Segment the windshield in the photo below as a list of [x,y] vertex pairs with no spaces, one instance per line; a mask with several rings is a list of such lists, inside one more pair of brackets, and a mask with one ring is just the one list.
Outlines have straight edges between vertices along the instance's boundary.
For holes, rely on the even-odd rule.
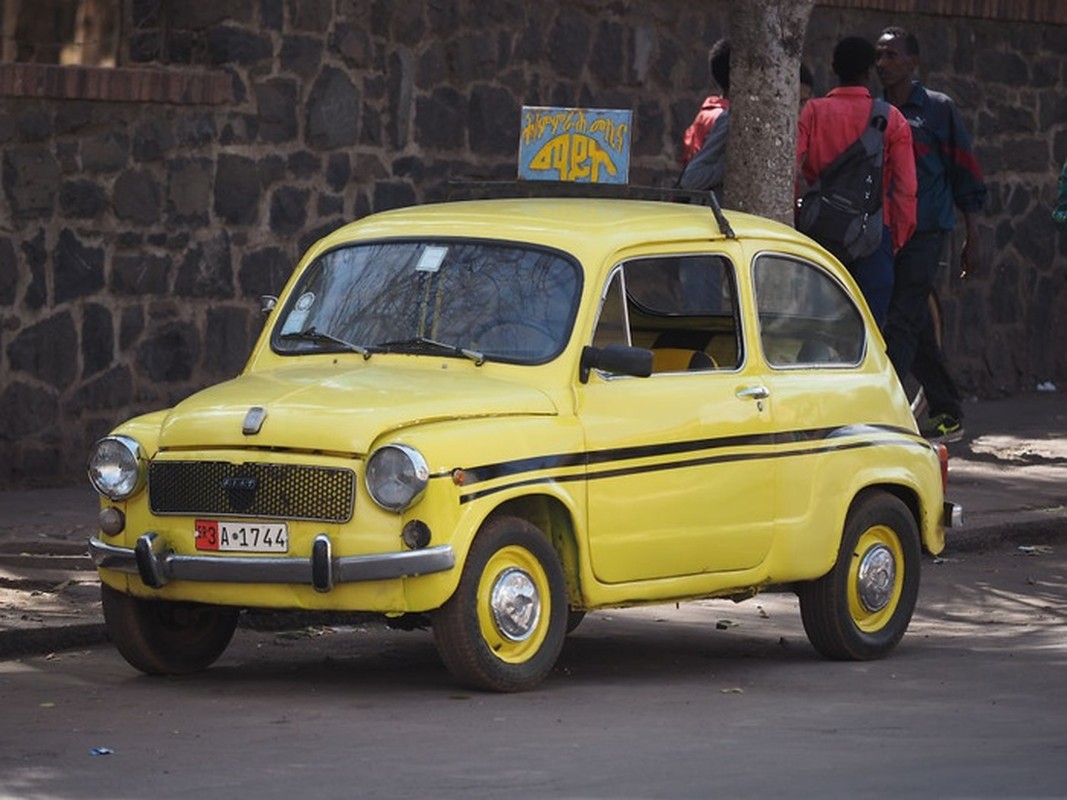
[[272,347],[281,354],[352,350],[368,357],[379,352],[422,353],[533,364],[546,362],[560,353],[568,341],[581,290],[579,268],[570,258],[558,252],[513,243],[438,240],[361,243],[335,249],[321,256],[307,268],[273,331]]

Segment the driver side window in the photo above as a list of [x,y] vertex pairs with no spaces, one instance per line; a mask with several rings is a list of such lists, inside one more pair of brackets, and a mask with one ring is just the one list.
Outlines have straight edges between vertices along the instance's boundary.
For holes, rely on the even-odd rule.
[[623,289],[623,274],[621,270],[615,270],[602,300],[600,312],[593,339],[593,346],[601,348],[614,344],[630,345],[630,343]]
[[593,338],[593,345],[600,348],[610,344],[625,344],[653,351],[653,373],[697,372],[738,368],[742,358],[739,317],[732,264],[723,256],[701,254],[646,257],[624,262],[613,274],[603,298],[600,314]]

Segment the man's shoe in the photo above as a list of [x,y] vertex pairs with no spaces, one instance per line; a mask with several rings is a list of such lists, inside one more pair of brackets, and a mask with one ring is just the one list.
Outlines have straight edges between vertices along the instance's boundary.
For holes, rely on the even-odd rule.
[[960,419],[950,414],[943,413],[930,418],[921,426],[920,431],[923,436],[931,441],[950,442],[958,441],[963,436],[963,427]]

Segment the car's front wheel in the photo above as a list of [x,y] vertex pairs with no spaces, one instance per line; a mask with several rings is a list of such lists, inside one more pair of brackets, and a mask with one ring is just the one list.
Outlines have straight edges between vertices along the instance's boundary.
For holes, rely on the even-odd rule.
[[488,522],[474,540],[464,566],[460,582],[454,595],[433,615],[433,635],[444,664],[461,683],[472,688],[507,692],[531,689],[549,674],[559,655],[567,628],[568,610],[564,578],[558,556],[545,536],[534,525],[515,517],[501,517]]
[[566,634],[571,634],[579,627],[586,617],[587,612],[583,610],[577,610],[572,608],[568,610],[568,615],[566,627]]
[[206,669],[220,656],[232,639],[238,620],[239,609],[205,605],[141,599],[118,591],[105,584],[102,588],[102,602],[107,632],[122,656],[136,669],[151,675],[186,674]]
[[837,560],[831,571],[821,578],[798,587],[803,624],[811,644],[826,657],[841,660],[867,660],[881,657],[893,649],[904,635],[913,613],[918,595],[921,554],[919,534],[914,518],[903,502],[887,492],[877,491],[862,496],[848,514]]

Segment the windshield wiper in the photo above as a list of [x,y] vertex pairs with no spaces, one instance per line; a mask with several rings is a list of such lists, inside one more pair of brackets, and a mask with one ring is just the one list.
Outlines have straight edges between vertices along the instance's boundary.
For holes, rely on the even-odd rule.
[[464,357],[474,362],[477,366],[481,366],[485,360],[484,353],[441,342],[423,336],[417,336],[406,339],[382,342],[373,346],[374,351],[422,353],[441,353],[447,355]]
[[349,351],[360,354],[366,359],[370,358],[371,352],[368,348],[350,342],[318,330],[313,326],[301,331],[282,333],[280,338],[284,340],[302,340],[316,342],[327,342],[339,345]]

